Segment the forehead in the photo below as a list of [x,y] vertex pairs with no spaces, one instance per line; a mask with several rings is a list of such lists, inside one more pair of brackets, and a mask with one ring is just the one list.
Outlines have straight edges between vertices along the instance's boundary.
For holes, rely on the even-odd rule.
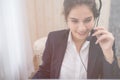
[[71,18],[82,19],[92,16],[93,18],[93,14],[91,10],[88,6],[84,5],[79,5],[71,9],[70,14],[69,12],[68,18]]

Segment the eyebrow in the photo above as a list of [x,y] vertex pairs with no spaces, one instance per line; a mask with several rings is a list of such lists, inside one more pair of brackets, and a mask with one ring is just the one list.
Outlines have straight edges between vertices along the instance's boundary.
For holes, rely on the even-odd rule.
[[[87,17],[83,20],[90,19],[93,17],[91,16]],[[70,17],[70,19],[77,20],[78,20],[80,19]]]

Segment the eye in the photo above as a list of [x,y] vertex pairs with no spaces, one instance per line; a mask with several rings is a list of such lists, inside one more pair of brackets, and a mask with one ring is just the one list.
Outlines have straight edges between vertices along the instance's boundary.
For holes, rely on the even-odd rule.
[[76,23],[80,22],[77,20],[71,20],[71,22]]
[[85,23],[89,23],[92,19],[92,17],[89,17],[85,19],[84,22]]

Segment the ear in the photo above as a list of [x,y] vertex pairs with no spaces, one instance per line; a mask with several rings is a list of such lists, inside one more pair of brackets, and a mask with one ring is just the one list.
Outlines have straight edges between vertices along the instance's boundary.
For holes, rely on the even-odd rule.
[[98,9],[95,13],[95,18],[98,18],[100,15],[100,11]]

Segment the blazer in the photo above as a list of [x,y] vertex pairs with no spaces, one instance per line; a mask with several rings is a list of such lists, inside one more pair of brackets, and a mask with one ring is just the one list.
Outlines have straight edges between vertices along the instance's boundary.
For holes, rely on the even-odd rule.
[[[62,63],[64,56],[66,50],[68,37],[69,31],[70,30],[62,30],[60,31],[56,31],[49,33],[48,38],[46,44],[46,45],[42,58],[42,63],[39,67],[39,69],[35,75],[34,74],[33,79],[47,79],[51,78],[54,79],[58,79],[60,75],[60,72]],[[98,79],[96,78],[108,79],[119,78],[120,80],[120,69],[119,69],[117,60],[115,54],[114,57],[115,58],[112,64],[110,64],[105,60],[102,50],[99,45],[99,44],[95,45],[96,37],[92,37],[92,39],[90,41],[89,54],[88,59],[87,74],[87,78],[90,79]],[[115,52],[114,48],[113,46],[113,49]]]

